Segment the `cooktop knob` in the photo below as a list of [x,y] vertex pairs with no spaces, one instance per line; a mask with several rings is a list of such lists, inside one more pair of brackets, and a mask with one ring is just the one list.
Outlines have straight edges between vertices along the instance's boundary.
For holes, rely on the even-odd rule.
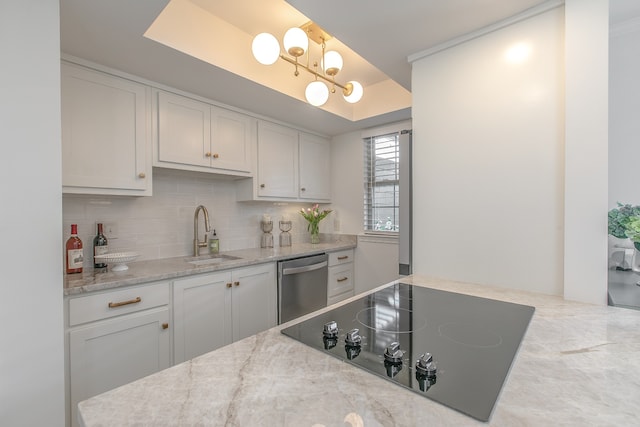
[[402,364],[402,359],[404,352],[400,348],[399,342],[394,342],[386,348],[384,355],[385,361],[395,364]]
[[428,377],[432,377],[436,375],[437,369],[436,365],[431,354],[429,353],[423,353],[416,362],[416,370],[417,374],[423,375]]
[[351,346],[360,346],[362,341],[362,338],[359,333],[359,329],[355,328],[348,332],[345,338],[345,341],[346,345]]
[[323,331],[323,335],[326,337],[337,337],[338,335],[338,326],[336,322],[334,321],[330,321],[324,325]]
[[360,353],[361,351],[361,345],[353,346],[347,344],[346,346],[345,344],[345,349],[346,355],[348,360],[352,360],[356,358]]
[[419,386],[419,389],[423,392],[427,392],[435,383],[436,385],[437,378],[434,374],[433,376],[422,375],[417,370],[415,376]]
[[337,337],[335,337],[323,336],[323,341],[325,350],[329,350],[333,348],[337,345],[338,341]]
[[387,376],[391,378],[395,377],[402,369],[402,363],[400,363],[390,362],[386,360],[385,359],[384,364],[386,371]]

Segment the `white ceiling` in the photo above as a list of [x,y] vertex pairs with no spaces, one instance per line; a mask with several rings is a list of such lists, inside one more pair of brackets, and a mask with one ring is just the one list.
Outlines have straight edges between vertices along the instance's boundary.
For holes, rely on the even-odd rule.
[[[170,0],[60,0],[61,26],[61,49],[63,53],[75,56],[243,109],[297,125],[303,128],[328,135],[334,135],[410,118],[410,107],[368,119],[352,121],[311,106],[306,103],[144,37],[145,33]],[[469,33],[545,2],[541,0],[405,0],[395,2],[376,0],[352,0],[348,1],[326,0],[288,0],[289,4],[314,21],[401,86],[410,91],[411,69],[406,57],[462,35]],[[263,22],[248,10],[257,0],[190,0],[204,9],[208,2],[225,5],[218,17],[229,21],[245,15],[244,30],[254,35],[271,28],[288,28],[287,17],[278,16],[276,9]],[[611,0],[611,21],[616,22],[640,15],[640,0]],[[240,51],[237,55],[252,55],[249,51]]]

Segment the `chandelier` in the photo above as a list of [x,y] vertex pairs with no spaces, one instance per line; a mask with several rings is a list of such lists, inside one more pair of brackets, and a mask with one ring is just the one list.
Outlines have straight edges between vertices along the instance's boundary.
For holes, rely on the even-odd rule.
[[[329,98],[329,89],[325,83],[331,84],[331,94],[336,92],[336,86],[341,89],[344,99],[350,103],[357,103],[363,96],[363,87],[358,81],[352,81],[342,84],[335,81],[336,74],[342,69],[343,63],[342,56],[336,51],[325,51],[325,42],[333,37],[323,30],[316,24],[311,21],[299,27],[290,28],[285,34],[283,40],[284,49],[290,56],[281,53],[278,41],[271,33],[260,33],[254,39],[252,45],[252,52],[257,61],[265,65],[273,65],[279,58],[295,66],[294,76],[298,76],[300,68],[306,71],[314,76],[314,80],[307,85],[305,92],[306,99],[312,106],[323,106]],[[313,61],[311,69],[308,45],[310,39],[320,45],[322,50],[320,65],[321,71],[318,71],[318,61]],[[306,65],[297,61],[306,53]]]

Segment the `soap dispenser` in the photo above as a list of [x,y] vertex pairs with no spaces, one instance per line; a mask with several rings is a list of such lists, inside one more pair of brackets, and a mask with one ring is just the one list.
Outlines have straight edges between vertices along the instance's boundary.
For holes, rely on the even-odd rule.
[[211,237],[209,241],[209,246],[210,254],[215,254],[219,253],[219,240],[216,233],[216,232],[215,228]]

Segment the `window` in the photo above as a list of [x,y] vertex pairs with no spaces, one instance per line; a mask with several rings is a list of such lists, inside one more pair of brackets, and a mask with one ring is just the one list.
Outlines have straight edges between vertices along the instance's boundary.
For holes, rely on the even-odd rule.
[[364,231],[398,232],[399,228],[399,132],[364,138]]

